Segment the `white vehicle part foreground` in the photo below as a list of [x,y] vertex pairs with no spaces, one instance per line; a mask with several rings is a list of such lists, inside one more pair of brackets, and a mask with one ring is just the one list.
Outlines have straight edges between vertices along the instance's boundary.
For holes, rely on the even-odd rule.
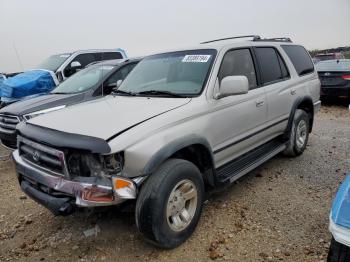
[[336,241],[349,247],[350,247],[350,229],[340,226],[334,223],[331,218],[332,216],[331,214],[330,216],[330,220],[329,229],[333,236]]

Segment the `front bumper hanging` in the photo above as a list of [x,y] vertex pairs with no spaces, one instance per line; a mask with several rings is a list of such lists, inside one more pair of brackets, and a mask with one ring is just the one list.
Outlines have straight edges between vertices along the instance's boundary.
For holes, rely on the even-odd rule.
[[[75,206],[84,207],[89,207],[108,206],[120,204],[127,199],[136,198],[136,186],[138,180],[135,180],[135,187],[132,187],[131,190],[135,190],[134,194],[122,195],[118,195],[118,190],[114,190],[112,179],[110,186],[84,181],[83,177],[79,181],[71,180],[63,176],[53,175],[30,164],[20,156],[18,150],[13,152],[13,159],[15,163],[17,174],[22,190],[30,197],[50,210],[56,215],[63,215],[71,213],[74,209]],[[134,181],[124,178],[123,179],[128,180],[134,183]],[[92,178],[84,178],[88,180]]]

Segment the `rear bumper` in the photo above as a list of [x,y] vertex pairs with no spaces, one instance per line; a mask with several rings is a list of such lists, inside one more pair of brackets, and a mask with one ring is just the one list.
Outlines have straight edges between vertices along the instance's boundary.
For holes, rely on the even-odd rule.
[[350,88],[349,86],[343,87],[331,86],[333,87],[325,86],[321,86],[321,96],[350,96]]
[[329,229],[333,236],[336,241],[349,247],[350,247],[350,229],[335,224],[332,220],[330,215],[330,220]]
[[[101,185],[95,182],[77,181],[70,180],[62,176],[55,176],[32,166],[20,157],[17,149],[12,154],[16,169],[17,174],[22,190],[30,197],[50,210],[56,215],[63,215],[63,214],[72,212],[74,206],[85,207],[107,206],[116,205],[126,200],[114,195],[112,186]],[[101,201],[96,202],[84,199],[84,195],[85,195],[92,191],[111,197],[111,200]]]

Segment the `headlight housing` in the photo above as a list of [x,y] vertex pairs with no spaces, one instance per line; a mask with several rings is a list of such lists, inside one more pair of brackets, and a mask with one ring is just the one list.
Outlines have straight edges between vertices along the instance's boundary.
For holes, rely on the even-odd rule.
[[87,153],[75,152],[68,153],[67,161],[69,172],[71,176],[95,177],[106,178],[110,178],[114,175],[119,174],[122,170],[124,162],[124,156],[123,152],[107,155],[102,155]]
[[58,110],[62,109],[66,107],[66,105],[60,105],[62,106],[58,106],[42,110],[30,113],[23,116],[25,121],[27,121],[32,118],[43,114]]

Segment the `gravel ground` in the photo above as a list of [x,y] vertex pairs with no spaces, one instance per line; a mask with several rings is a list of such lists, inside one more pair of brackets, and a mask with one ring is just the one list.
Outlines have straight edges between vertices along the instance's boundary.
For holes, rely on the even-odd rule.
[[[345,102],[343,106],[328,105],[323,107],[317,116],[313,132],[310,136],[309,144],[304,154],[294,159],[277,156],[256,170],[245,176],[226,190],[211,196],[205,204],[202,217],[195,233],[186,243],[174,250],[160,250],[144,242],[135,225],[132,207],[94,212],[79,212],[67,217],[54,217],[51,213],[28,198],[21,192],[17,183],[12,162],[5,158],[0,158],[0,261],[133,261],[179,261],[177,260],[198,261],[224,260],[231,261],[326,261],[330,238],[328,230],[328,219],[331,202],[339,184],[344,178],[345,174],[350,168],[350,114]],[[83,232],[91,228],[95,235],[86,237]],[[4,155],[9,152],[2,149],[0,154]]]

